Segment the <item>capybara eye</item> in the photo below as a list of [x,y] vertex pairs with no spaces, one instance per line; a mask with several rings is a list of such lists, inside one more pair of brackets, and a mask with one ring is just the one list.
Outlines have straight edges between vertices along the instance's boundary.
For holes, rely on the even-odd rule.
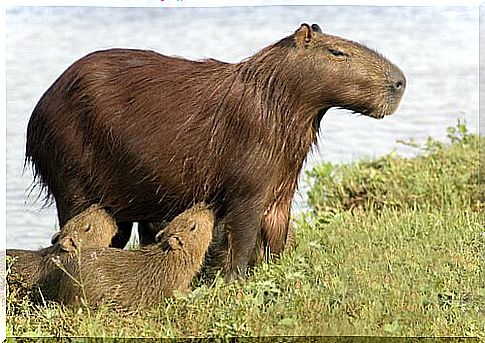
[[84,230],[86,232],[88,232],[91,228],[91,226],[88,222],[86,225],[85,223]]
[[197,224],[195,223],[193,223],[190,229],[190,231],[194,231],[197,227]]
[[339,50],[330,48],[327,50],[333,55],[338,57],[345,56],[347,55],[343,52]]

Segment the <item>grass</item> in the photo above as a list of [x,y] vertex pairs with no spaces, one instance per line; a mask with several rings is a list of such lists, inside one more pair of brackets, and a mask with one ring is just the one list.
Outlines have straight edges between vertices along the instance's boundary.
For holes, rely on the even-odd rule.
[[239,336],[355,335],[380,336],[472,336],[485,338],[485,233],[483,217],[483,192],[480,188],[478,169],[479,137],[467,132],[465,124],[459,122],[457,126],[449,129],[450,144],[439,143],[431,139],[423,146],[416,146],[423,151],[418,157],[407,159],[391,154],[373,161],[361,161],[348,165],[320,164],[306,174],[311,187],[308,196],[309,211],[295,218],[298,246],[276,261],[263,263],[242,283],[226,284],[218,277],[212,285],[202,285],[187,296],[168,299],[147,311],[129,314],[117,312],[107,306],[91,311],[89,317],[85,308],[71,309],[54,304],[35,306],[19,294],[9,292],[7,300],[7,336],[101,336],[105,337],[214,336],[218,337]]

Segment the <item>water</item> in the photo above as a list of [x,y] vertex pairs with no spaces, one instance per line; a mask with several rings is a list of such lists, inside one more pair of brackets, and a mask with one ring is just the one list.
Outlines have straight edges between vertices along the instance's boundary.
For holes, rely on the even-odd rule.
[[[347,162],[363,157],[376,157],[394,150],[408,157],[416,153],[414,149],[396,143],[397,139],[413,138],[421,143],[429,136],[446,140],[446,127],[454,125],[458,117],[465,118],[473,131],[478,131],[478,9],[461,7],[418,7],[324,6],[314,7],[288,6],[283,7],[206,8],[148,8],[144,9],[122,8],[8,8],[7,14],[7,247],[33,249],[47,245],[57,226],[54,206],[41,210],[42,200],[34,201],[39,195],[37,188],[29,195],[28,190],[32,183],[32,175],[29,167],[22,173],[26,129],[29,117],[37,101],[54,80],[75,60],[95,50],[117,47],[152,49],[165,54],[197,59],[210,57],[230,62],[236,62],[249,56],[263,47],[293,32],[302,22],[319,23],[325,32],[356,40],[380,51],[403,70],[407,77],[407,90],[397,114],[379,121],[340,110],[332,110],[323,118],[320,135],[319,152],[310,155],[306,168],[318,161]],[[295,208],[304,206],[305,196],[303,190],[296,198]]]

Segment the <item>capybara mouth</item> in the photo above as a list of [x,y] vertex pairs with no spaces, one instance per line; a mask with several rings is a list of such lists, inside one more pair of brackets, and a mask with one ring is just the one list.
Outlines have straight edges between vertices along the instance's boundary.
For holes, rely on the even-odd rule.
[[366,113],[361,113],[367,116],[371,117],[375,119],[382,119],[387,116],[389,116],[395,113],[397,109],[397,106],[389,107],[390,106],[386,106],[378,109],[369,111]]
[[387,116],[394,114],[397,110],[399,106],[400,102],[402,98],[402,93],[397,96],[393,95],[389,96],[392,98],[387,100],[389,101],[384,102],[373,108],[362,109],[354,110],[354,112],[371,117],[377,119],[382,119]]
[[[349,103],[335,107],[349,110],[354,113],[374,118],[375,119],[382,119],[387,116],[394,114],[397,110],[401,101],[404,89],[400,87],[399,91],[390,90],[385,92],[383,95],[373,96],[373,101],[369,101],[366,103]],[[365,99],[370,100],[369,97]]]
[[389,62],[390,71],[386,73],[385,82],[385,87],[379,89],[375,95],[369,98],[374,100],[374,104],[370,104],[369,108],[359,109],[357,111],[364,115],[377,119],[381,119],[387,116],[394,114],[397,110],[404,94],[406,86],[406,78],[400,69]]
[[387,116],[389,116],[395,113],[396,112],[395,109],[393,110],[378,108],[380,109],[366,111],[362,111],[361,114],[362,114],[375,119],[382,119]]

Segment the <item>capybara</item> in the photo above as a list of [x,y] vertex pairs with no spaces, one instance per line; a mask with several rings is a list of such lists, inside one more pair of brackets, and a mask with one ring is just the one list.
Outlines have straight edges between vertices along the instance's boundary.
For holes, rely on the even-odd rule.
[[53,84],[40,99],[31,116],[27,130],[26,159],[32,163],[35,177],[55,200],[61,225],[94,203],[99,203],[113,215],[118,224],[118,247],[123,247],[129,238],[132,222],[168,221],[197,202],[205,202],[213,208],[218,222],[223,220],[229,232],[227,249],[231,255],[225,268],[228,279],[244,274],[248,264],[258,250],[258,239],[273,256],[284,250],[288,227],[291,201],[297,186],[298,176],[308,153],[316,142],[321,118],[332,107],[343,108],[375,118],[382,118],[395,112],[404,92],[406,80],[400,69],[376,52],[358,43],[322,32],[318,25],[302,24],[294,33],[265,48],[239,63],[226,63],[216,60],[194,61],[162,55],[152,51],[129,49],[112,49],[94,52],[73,63]]
[[[117,229],[116,224],[109,214],[100,207],[99,205],[95,204],[71,219],[65,224],[60,233],[54,235],[51,246],[36,251],[15,249],[7,249],[6,253],[15,259],[12,265],[9,280],[11,282],[17,281],[22,283],[26,289],[32,292],[34,297],[39,296],[49,300],[55,298],[55,290],[45,285],[50,284],[57,284],[59,277],[56,266],[52,258],[64,261],[70,257],[72,253],[82,248],[97,247],[109,247]],[[42,295],[38,294],[38,290],[42,291]]]
[[117,226],[112,216],[105,211],[99,204],[95,204],[71,219],[67,223],[61,230],[52,237],[51,243],[55,246],[58,244],[60,249],[64,251],[71,252],[82,247],[86,248],[93,247],[109,247],[117,232]]
[[62,275],[59,285],[59,293],[58,300],[67,305],[79,305],[84,298],[89,306],[95,306],[105,303],[110,303],[119,308],[133,310],[148,307],[158,302],[164,297],[172,296],[175,290],[184,293],[189,291],[191,281],[201,268],[206,251],[212,239],[215,218],[213,212],[203,204],[198,204],[174,218],[163,230],[160,238],[160,242],[134,251],[111,248],[81,250],[79,259],[71,259],[66,263],[65,268],[78,282],[66,274]]

